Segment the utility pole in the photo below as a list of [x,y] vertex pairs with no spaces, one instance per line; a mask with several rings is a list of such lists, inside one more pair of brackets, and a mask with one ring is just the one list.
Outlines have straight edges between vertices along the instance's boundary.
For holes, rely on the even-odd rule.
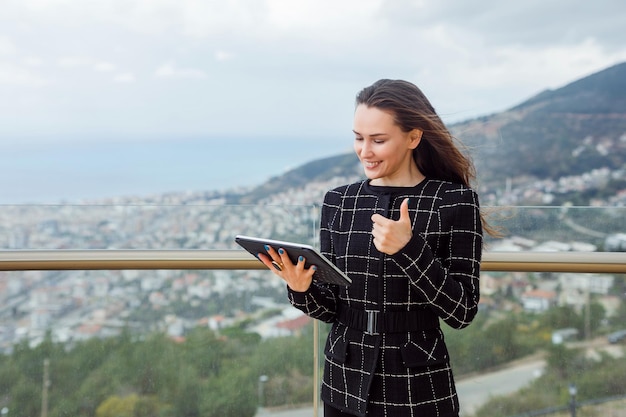
[[576,410],[577,406],[576,402],[577,388],[575,384],[571,383],[570,384],[568,390],[569,390],[570,398],[570,413],[571,417],[576,417]]
[[49,375],[49,360],[47,357],[44,361],[43,379],[42,394],[42,406],[41,417],[48,417],[48,388],[50,384]]
[[591,339],[591,305],[590,294],[592,282],[592,276],[588,275],[586,278],[585,295],[585,309],[584,324],[585,334],[584,336],[587,341]]

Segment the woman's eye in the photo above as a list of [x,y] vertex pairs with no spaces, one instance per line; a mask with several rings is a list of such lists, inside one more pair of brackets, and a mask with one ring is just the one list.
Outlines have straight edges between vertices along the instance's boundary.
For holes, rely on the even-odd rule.
[[381,144],[385,142],[385,141],[381,139],[376,139],[378,140],[374,140],[374,143],[379,144]]
[[359,136],[355,137],[355,141],[361,141],[364,139],[361,137],[357,137]]

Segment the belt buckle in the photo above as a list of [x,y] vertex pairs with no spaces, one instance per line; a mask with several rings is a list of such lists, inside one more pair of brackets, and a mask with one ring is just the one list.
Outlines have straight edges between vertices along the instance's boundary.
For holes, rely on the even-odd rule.
[[365,332],[370,335],[376,335],[379,333],[377,332],[378,314],[380,312],[373,310],[366,310],[367,316],[367,323],[366,330]]

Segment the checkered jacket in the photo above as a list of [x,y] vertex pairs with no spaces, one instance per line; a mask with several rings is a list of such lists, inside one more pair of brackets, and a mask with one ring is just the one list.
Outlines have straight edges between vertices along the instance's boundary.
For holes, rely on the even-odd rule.
[[[338,409],[360,416],[458,416],[459,404],[447,350],[437,318],[454,328],[462,328],[470,324],[476,313],[479,300],[479,272],[482,244],[482,232],[477,195],[474,191],[458,184],[428,179],[413,187],[376,187],[364,181],[337,188],[326,193],[321,213],[320,238],[321,252],[346,273],[354,282],[347,288],[315,281],[306,292],[289,291],[289,299],[293,305],[312,317],[332,324],[325,348],[325,363],[321,394],[323,401]],[[343,324],[338,319],[338,308],[391,312],[421,311],[420,315],[434,315],[435,328],[424,330],[375,334]],[[371,214],[376,213],[397,220],[400,215],[400,203],[408,197],[413,231],[412,240],[398,253],[390,256],[379,252],[373,244]]]

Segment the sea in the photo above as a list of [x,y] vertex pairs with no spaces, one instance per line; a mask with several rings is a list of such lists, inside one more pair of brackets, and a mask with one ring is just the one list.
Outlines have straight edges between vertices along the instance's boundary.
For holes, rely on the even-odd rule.
[[0,204],[81,204],[109,198],[134,196],[139,197],[174,192],[218,191],[259,185],[275,176],[314,160],[352,151],[352,137],[332,139],[303,138],[210,138],[142,140],[97,140],[0,143]]

